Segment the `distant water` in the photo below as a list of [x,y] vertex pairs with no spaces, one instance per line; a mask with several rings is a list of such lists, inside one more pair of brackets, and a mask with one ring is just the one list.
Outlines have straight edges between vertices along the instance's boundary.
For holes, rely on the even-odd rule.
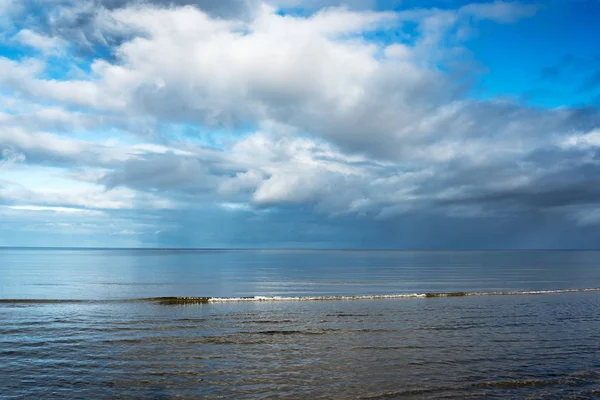
[[285,398],[600,398],[600,252],[405,252],[383,251],[242,251],[47,249],[0,249],[0,398],[196,398],[200,397]]

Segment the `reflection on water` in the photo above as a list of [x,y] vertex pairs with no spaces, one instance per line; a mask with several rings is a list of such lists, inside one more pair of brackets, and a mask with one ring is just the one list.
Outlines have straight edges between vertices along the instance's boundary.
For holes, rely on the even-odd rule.
[[[0,249],[0,398],[327,398],[404,398],[427,399],[452,398],[530,398],[551,399],[600,397],[600,276],[599,252],[338,252],[126,250],[42,250]],[[247,296],[264,296],[258,299],[238,299]]]
[[432,252],[352,251],[209,251],[175,250],[65,250],[0,249],[0,299],[121,299],[176,296],[217,297],[253,296],[313,296],[418,293],[437,292],[518,291],[600,287],[599,252]]
[[600,395],[600,332],[600,292],[520,296],[419,298],[400,300],[372,300],[313,302],[270,302],[185,305],[162,305],[152,302],[56,303],[0,303],[0,354],[2,395],[8,398],[116,398],[232,397],[253,398],[490,398],[591,398]]

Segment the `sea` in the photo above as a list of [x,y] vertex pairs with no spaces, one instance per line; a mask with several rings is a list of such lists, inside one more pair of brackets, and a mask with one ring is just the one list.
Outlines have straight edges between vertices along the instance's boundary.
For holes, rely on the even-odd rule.
[[0,399],[195,399],[199,398],[292,399],[600,399],[600,251],[442,251],[100,249],[0,248]]

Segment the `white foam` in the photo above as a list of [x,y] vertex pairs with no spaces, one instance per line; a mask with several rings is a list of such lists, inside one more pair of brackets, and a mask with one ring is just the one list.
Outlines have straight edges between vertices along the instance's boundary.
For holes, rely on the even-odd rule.
[[316,301],[339,300],[357,300],[380,299],[390,299],[413,298],[422,298],[427,297],[427,295],[414,293],[415,294],[401,294],[379,295],[340,296],[265,296],[243,297],[218,297],[208,298],[206,302],[214,303],[237,302],[262,302],[303,301]]
[[396,294],[366,295],[346,296],[265,296],[243,297],[213,297],[205,299],[209,303],[248,302],[288,302],[311,301],[357,300],[399,299],[421,298],[480,296],[524,295],[535,295],[564,293],[587,292],[595,292],[600,291],[600,288],[587,288],[583,289],[567,289],[545,290],[518,291],[496,292],[455,292]]

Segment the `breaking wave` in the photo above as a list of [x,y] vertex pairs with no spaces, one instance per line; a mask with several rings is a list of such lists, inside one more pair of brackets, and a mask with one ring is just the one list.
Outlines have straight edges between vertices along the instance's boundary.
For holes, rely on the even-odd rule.
[[130,299],[106,300],[79,300],[57,299],[0,299],[0,303],[35,304],[87,303],[141,302],[154,302],[162,304],[198,304],[221,303],[252,302],[290,302],[313,301],[338,301],[361,300],[404,299],[458,297],[491,296],[536,295],[593,292],[600,292],[600,288],[585,288],[581,289],[566,289],[546,290],[470,292],[435,292],[400,294],[347,295],[309,296],[259,296],[237,297],[161,297]]
[[346,296],[342,295],[318,296],[260,296],[238,297],[163,297],[144,299],[145,300],[159,302],[165,304],[197,304],[220,303],[249,302],[289,302],[312,301],[330,301],[361,300],[400,299],[423,298],[458,297],[477,296],[499,296],[522,295],[534,295],[589,292],[600,292],[600,288],[586,288],[582,289],[569,289],[522,291],[486,292],[436,292],[401,294],[383,294]]

